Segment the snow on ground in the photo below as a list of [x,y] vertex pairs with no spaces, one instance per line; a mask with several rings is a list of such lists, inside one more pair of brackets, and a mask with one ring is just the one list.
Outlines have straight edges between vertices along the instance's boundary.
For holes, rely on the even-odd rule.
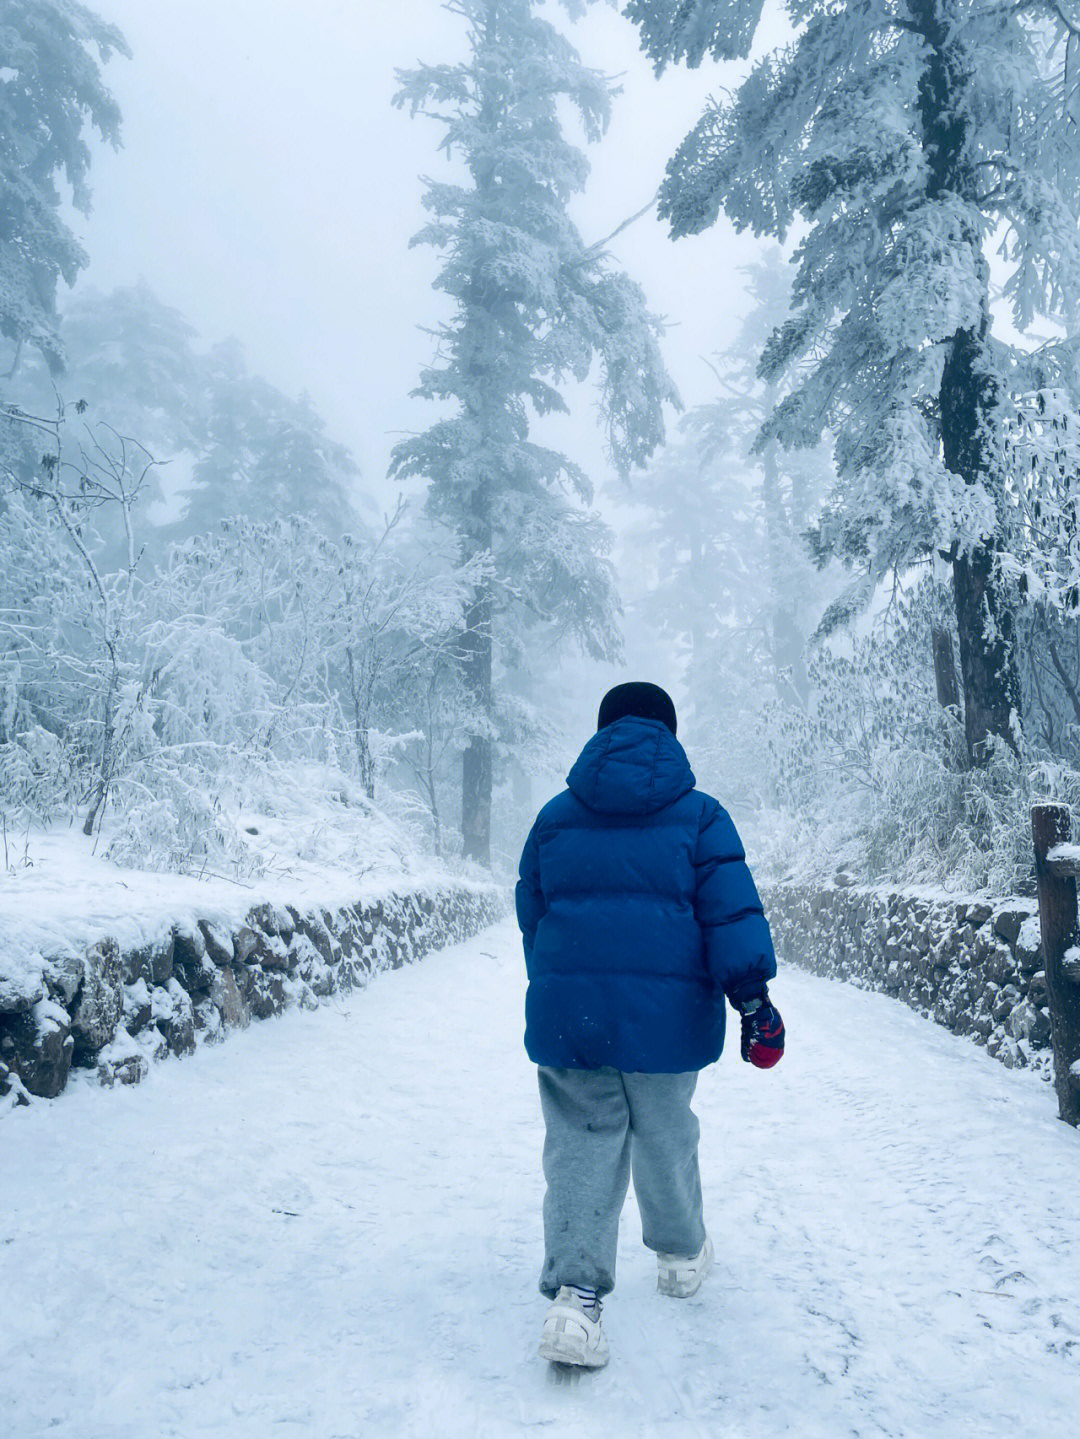
[[[202,877],[122,867],[105,858],[102,848],[73,828],[52,827],[9,842],[7,871],[0,863],[0,982],[39,975],[43,954],[81,948],[111,935],[124,951],[163,939],[174,924],[204,919],[230,929],[240,922],[254,904],[268,900],[283,905],[335,907],[377,898],[390,891],[446,884],[469,885],[472,881],[450,872],[433,859],[409,853],[394,841],[391,825],[369,824],[365,864],[361,866],[339,855],[337,865],[321,857],[336,836],[331,826],[309,819],[303,831],[281,836],[265,874],[241,881],[213,873]],[[279,818],[249,815],[262,843],[285,827]],[[304,859],[305,839],[316,832],[309,845],[320,847],[320,858]]]
[[133,1091],[75,1090],[11,1114],[0,1128],[0,1433],[23,1439],[258,1439],[294,1435],[309,1439],[501,1439],[535,1430],[560,1436],[917,1439],[1067,1435],[1080,1411],[1080,1244],[1079,1135],[1059,1122],[1043,1081],[1002,1067],[893,1000],[787,969],[773,987],[791,1034],[786,1060],[768,1075],[740,1063],[734,1046],[699,1083],[704,1191],[719,1262],[698,1296],[683,1302],[659,1296],[631,1197],[624,1214],[618,1283],[604,1310],[614,1358],[606,1371],[558,1386],[534,1353],[546,1303],[535,1289],[541,1257],[541,1123],[534,1073],[521,1046],[523,975],[517,935],[508,923],[309,1013],[288,1013],[156,1070]]

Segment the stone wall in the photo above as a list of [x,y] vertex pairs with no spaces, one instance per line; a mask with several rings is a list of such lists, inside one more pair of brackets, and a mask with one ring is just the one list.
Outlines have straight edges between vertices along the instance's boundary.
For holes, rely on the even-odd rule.
[[995,902],[855,886],[807,887],[781,884],[761,888],[779,959],[819,974],[890,994],[958,1034],[968,1034],[1008,1067],[1034,1066],[1050,1077],[1050,1030],[1036,901],[1021,899]]
[[103,1085],[138,1083],[154,1058],[192,1053],[198,1041],[215,1042],[230,1031],[294,1006],[313,1008],[333,993],[365,984],[372,974],[416,960],[431,950],[468,937],[503,915],[507,901],[502,889],[449,884],[334,909],[257,905],[233,929],[204,920],[171,927],[156,943],[125,952],[108,936],[79,953],[70,951],[41,956],[40,968],[20,973],[18,982],[0,980],[0,1108],[27,1102],[31,1096],[54,1097],[65,1088],[72,1068],[92,1071]]

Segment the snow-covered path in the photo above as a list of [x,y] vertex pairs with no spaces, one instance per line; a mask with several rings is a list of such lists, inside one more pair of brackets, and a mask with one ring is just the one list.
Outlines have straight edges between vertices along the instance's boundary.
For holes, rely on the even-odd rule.
[[1030,1075],[1011,1073],[891,1000],[786,970],[772,988],[789,1024],[790,1052],[775,1073],[752,1072],[732,1048],[698,1085],[706,1213],[719,1264],[697,1298],[680,1302],[659,1297],[631,1197],[624,1214],[618,1286],[604,1310],[614,1358],[606,1372],[554,1386],[534,1350],[545,1304],[535,1288],[541,1253],[541,1125],[534,1073],[521,1048],[522,965],[516,933],[508,923],[310,1013],[264,1022],[185,1062],[163,1064],[136,1090],[107,1092],[80,1085],[59,1100],[12,1113],[0,1128],[0,1434],[17,1439],[227,1439],[512,1436],[537,1427],[557,1435],[832,1439],[880,1435],[950,1439],[1074,1434],[1080,1405],[1080,1136],[1056,1121],[1050,1090]]

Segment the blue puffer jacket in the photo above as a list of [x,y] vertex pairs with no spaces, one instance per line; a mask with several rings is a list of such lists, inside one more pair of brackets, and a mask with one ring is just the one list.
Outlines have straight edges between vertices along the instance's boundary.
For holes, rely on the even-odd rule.
[[663,723],[629,716],[608,725],[589,740],[567,778],[568,789],[543,806],[529,834],[521,860],[516,902],[528,973],[525,1045],[531,1061],[544,1066],[589,1069],[607,1065],[622,1071],[673,1072],[699,1070],[719,1058],[724,1039],[725,993],[733,997],[775,976],[776,966],[769,928],[733,822],[716,800],[695,790],[695,778],[681,744]]

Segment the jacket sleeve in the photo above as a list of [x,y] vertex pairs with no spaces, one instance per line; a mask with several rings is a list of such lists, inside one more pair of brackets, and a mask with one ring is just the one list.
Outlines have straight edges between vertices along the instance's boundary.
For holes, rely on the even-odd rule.
[[714,982],[733,1002],[775,976],[776,962],[770,931],[754,881],[746,863],[743,846],[731,818],[718,802],[710,799],[703,813],[694,858],[696,877],[695,914],[703,933],[706,963]]
[[515,891],[515,900],[517,920],[522,933],[526,964],[530,960],[537,927],[547,908],[540,885],[538,841],[535,822],[525,843],[519,866],[519,876]]

